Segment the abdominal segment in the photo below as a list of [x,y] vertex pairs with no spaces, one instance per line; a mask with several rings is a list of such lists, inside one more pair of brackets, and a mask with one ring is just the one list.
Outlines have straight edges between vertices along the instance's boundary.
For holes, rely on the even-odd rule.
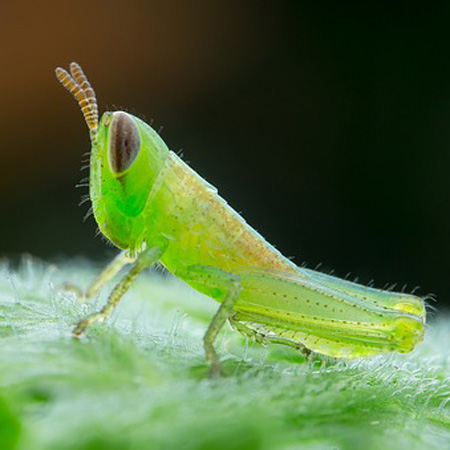
[[234,318],[259,334],[282,338],[292,343],[301,344],[313,351],[334,357],[353,358],[368,356],[387,351],[409,352],[422,340],[424,331],[425,311],[423,302],[420,298],[410,295],[393,293],[363,286],[323,274],[299,269],[299,275],[272,271],[254,272],[250,270],[240,273],[242,288],[241,296],[235,307],[236,314]]

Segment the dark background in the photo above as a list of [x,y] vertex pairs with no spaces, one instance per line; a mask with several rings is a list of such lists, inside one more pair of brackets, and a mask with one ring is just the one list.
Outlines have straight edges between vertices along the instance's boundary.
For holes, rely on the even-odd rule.
[[420,284],[419,294],[436,293],[440,306],[450,302],[450,7],[429,4],[422,8],[383,7],[332,2],[205,0],[178,2],[157,1],[55,2],[2,2],[0,8],[0,99],[0,160],[0,255],[16,258],[24,251],[51,261],[82,254],[100,262],[115,253],[96,234],[94,218],[81,221],[89,206],[76,206],[87,190],[74,187],[87,172],[80,173],[82,155],[89,150],[88,133],[77,105],[56,81],[52,70],[58,65],[67,66],[73,59],[82,65],[95,88],[101,109],[124,109],[154,123],[156,129],[163,125],[162,136],[173,150],[183,149],[185,159],[218,190],[252,225],[285,254],[313,268],[319,263],[343,277],[349,272],[366,282],[373,278],[377,287],[396,282],[410,290]]

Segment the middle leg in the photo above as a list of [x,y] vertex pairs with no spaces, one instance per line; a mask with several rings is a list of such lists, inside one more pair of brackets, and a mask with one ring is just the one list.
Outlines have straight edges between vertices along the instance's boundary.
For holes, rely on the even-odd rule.
[[186,271],[183,275],[183,279],[195,285],[202,286],[202,291],[209,290],[208,294],[216,300],[222,302],[220,306],[210,323],[204,337],[204,347],[206,360],[210,365],[210,375],[220,375],[222,371],[218,355],[214,347],[214,343],[221,329],[232,314],[234,306],[239,298],[241,290],[241,284],[239,276],[230,272],[208,266],[197,265],[188,267]]

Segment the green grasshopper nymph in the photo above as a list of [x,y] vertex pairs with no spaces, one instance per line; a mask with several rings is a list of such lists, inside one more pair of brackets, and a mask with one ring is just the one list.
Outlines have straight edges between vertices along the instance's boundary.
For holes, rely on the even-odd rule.
[[122,251],[110,264],[86,292],[86,298],[96,295],[107,281],[114,277],[125,264],[132,264],[128,272],[113,290],[103,308],[80,321],[73,332],[77,338],[93,323],[107,318],[140,272],[159,261],[172,273],[194,288],[218,301],[220,305],[204,336],[204,349],[212,374],[222,371],[213,342],[227,320],[236,330],[262,343],[273,342],[338,358],[360,358],[391,351],[410,352],[423,338],[426,312],[423,299],[411,295],[375,289],[297,266],[274,248],[219,196],[217,191],[169,149],[154,129],[138,118],[123,111],[105,112],[99,122],[95,93],[79,65],[72,62],[69,73],[60,68],[55,69],[57,78],[75,97],[81,108],[90,132],[92,146],[90,168],[90,196],[96,221],[102,234]]

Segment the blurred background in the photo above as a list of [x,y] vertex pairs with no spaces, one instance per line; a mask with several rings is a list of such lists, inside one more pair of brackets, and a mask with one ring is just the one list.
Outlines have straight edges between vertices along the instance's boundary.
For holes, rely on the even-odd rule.
[[0,4],[0,48],[3,62],[0,74],[0,158],[0,255],[15,259],[25,252],[52,261],[82,255],[101,262],[115,253],[96,235],[95,219],[82,220],[89,205],[77,206],[86,189],[74,187],[88,172],[79,172],[84,153],[89,151],[88,132],[76,103],[56,81],[53,71],[58,64],[67,67],[73,59],[82,65],[95,88],[101,110],[125,109],[154,124],[173,151],[183,150],[185,160],[218,189],[222,196],[283,253],[312,268],[323,262],[323,270],[356,277],[365,283],[374,278],[377,287],[395,283],[409,291],[420,285],[419,294],[436,293],[440,308],[450,301],[450,5],[428,4],[426,8],[365,5],[287,0],[272,2],[248,0],[170,2],[145,0],[70,3],[57,1],[29,2],[19,1]]

